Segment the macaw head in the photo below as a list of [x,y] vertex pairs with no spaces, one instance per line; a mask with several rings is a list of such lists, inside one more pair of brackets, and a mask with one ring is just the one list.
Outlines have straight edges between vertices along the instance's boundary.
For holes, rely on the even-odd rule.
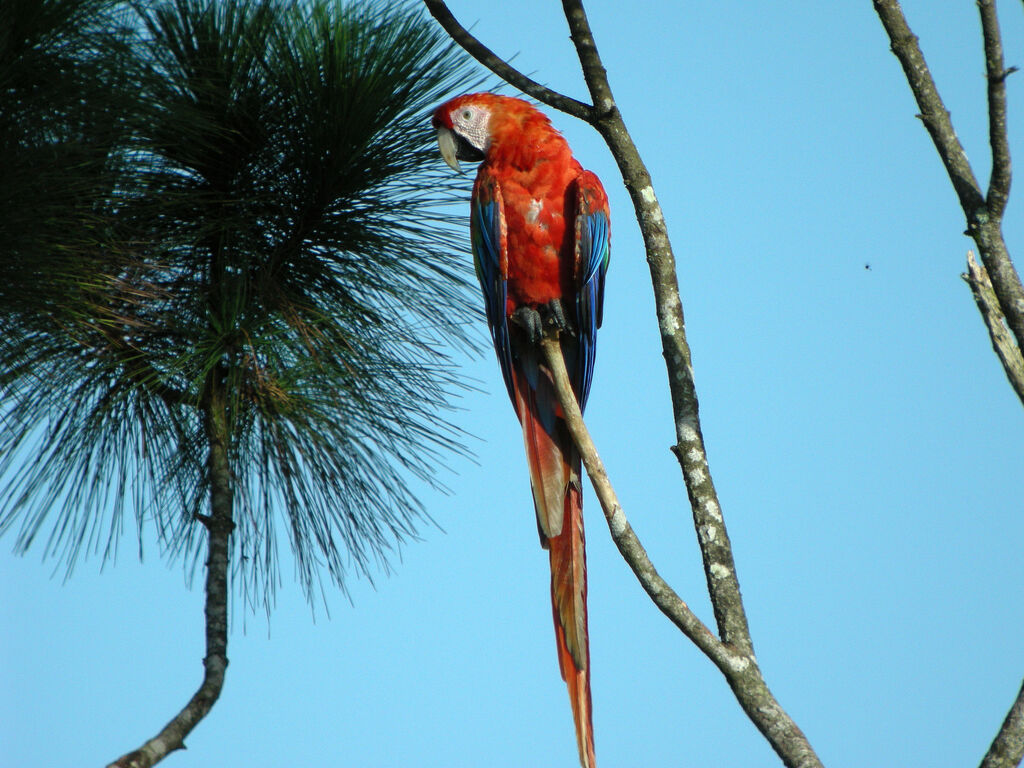
[[461,170],[459,160],[478,162],[483,160],[491,143],[490,123],[494,94],[481,93],[459,96],[443,104],[434,112],[432,123],[437,132],[437,140],[442,157],[449,166],[457,171]]

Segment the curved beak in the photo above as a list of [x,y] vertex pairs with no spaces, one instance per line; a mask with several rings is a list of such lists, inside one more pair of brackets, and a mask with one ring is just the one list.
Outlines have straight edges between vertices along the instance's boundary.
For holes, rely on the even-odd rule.
[[438,126],[437,131],[437,139],[440,152],[447,165],[457,172],[461,172],[461,168],[457,156],[457,145],[455,135],[451,130],[443,126]]

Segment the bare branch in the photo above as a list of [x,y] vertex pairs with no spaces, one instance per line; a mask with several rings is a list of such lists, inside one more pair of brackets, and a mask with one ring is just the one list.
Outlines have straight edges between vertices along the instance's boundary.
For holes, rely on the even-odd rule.
[[724,645],[703,623],[658,573],[630,525],[607,474],[606,470],[587,429],[570,383],[557,333],[545,337],[542,342],[542,349],[552,375],[563,414],[605,515],[613,540],[623,557],[655,604],[669,619],[711,659],[720,665],[728,662],[731,655]]
[[1024,683],[1021,688],[998,733],[980,764],[980,768],[1016,768],[1024,758]]
[[1016,68],[1004,69],[1000,29],[994,0],[978,0],[984,43],[988,92],[989,136],[992,158],[992,168],[986,201],[991,217],[1002,218],[1009,194],[1011,181],[1011,163],[1007,129],[1006,89],[1005,80]]
[[204,675],[201,684],[184,708],[154,736],[137,749],[117,759],[107,768],[150,768],[174,751],[185,748],[184,739],[209,712],[218,698],[223,687],[228,660],[226,655],[227,637],[227,578],[229,566],[229,547],[230,529],[206,524],[209,531],[209,553],[207,561],[206,598],[206,655],[204,659]]
[[[968,224],[967,232],[977,243],[984,267],[975,262],[973,253],[968,252],[968,272],[962,276],[968,282],[988,330],[994,348],[1015,391],[1024,404],[1024,362],[1020,348],[1024,341],[1024,290],[1008,253],[1000,227],[1010,190],[1011,166],[1007,129],[1005,80],[1016,68],[1004,69],[1001,38],[994,0],[978,0],[985,51],[988,95],[989,138],[992,156],[992,170],[987,196],[982,209],[979,188],[925,63],[916,38],[910,30],[897,0],[874,0],[874,5],[922,112],[922,117],[960,199]],[[1000,730],[981,764],[982,768],[1010,768],[1019,764],[1024,754],[1024,689],[1023,685]]]
[[602,507],[615,544],[654,603],[722,672],[745,712],[766,738],[786,765],[792,768],[821,768],[821,764],[802,731],[782,708],[769,689],[751,652],[734,648],[720,641],[658,574],[629,523],[586,426],[569,379],[556,331],[545,336],[540,345],[552,377],[565,420]]
[[554,108],[588,122],[593,120],[593,110],[591,106],[554,91],[531,79],[508,64],[478,40],[456,20],[442,0],[424,0],[427,9],[454,41],[496,75],[524,93]]
[[730,542],[708,465],[699,420],[698,403],[678,284],[675,260],[663,213],[657,200],[650,175],[614,103],[610,86],[580,0],[564,0],[563,5],[588,85],[601,110],[595,126],[605,139],[619,167],[633,203],[646,248],[673,405],[677,442],[673,449],[681,465],[704,563],[706,579],[721,639],[729,645],[752,655],[753,646],[743,605]]
[[213,707],[222,690],[227,666],[228,614],[228,579],[230,559],[230,538],[235,527],[232,517],[233,498],[231,473],[227,451],[228,435],[223,405],[216,397],[212,400],[204,398],[206,429],[210,445],[207,468],[210,485],[210,516],[198,515],[198,520],[206,527],[208,535],[205,618],[206,650],[203,679],[200,686],[185,706],[160,732],[137,749],[117,759],[107,768],[150,768],[174,751],[185,748],[184,740]]
[[985,201],[964,150],[954,130],[949,113],[940,96],[918,43],[918,39],[910,29],[897,0],[874,0],[875,9],[891,41],[891,50],[900,62],[919,108],[921,112],[919,116],[929,133],[945,167],[965,213],[970,217],[985,209]]
[[967,257],[967,272],[960,276],[969,284],[975,300],[989,333],[993,347],[1015,392],[1024,404],[1024,357],[1015,340],[1006,327],[1003,313],[996,298],[987,270],[975,260],[973,252],[969,251]]
[[[933,141],[958,196],[967,221],[967,234],[974,239],[1002,311],[1019,347],[1024,345],[1024,289],[1006,247],[1001,228],[1002,214],[1009,188],[1009,149],[999,147],[1005,139],[1005,93],[1001,85],[993,83],[992,74],[1002,81],[1008,73],[1002,70],[1002,59],[993,0],[979,0],[986,48],[986,62],[989,67],[990,119],[990,139],[994,134],[992,194],[989,202],[984,198],[929,71],[915,36],[907,24],[898,0],[873,0],[875,9],[891,41],[891,49],[900,62],[921,111],[921,117]],[[991,100],[995,84],[996,100]]]
[[591,29],[582,4],[582,0],[563,0],[563,9],[569,25],[571,37],[580,59],[582,71],[596,109],[599,116],[610,114],[614,107],[614,102],[607,78],[607,73],[601,61]]

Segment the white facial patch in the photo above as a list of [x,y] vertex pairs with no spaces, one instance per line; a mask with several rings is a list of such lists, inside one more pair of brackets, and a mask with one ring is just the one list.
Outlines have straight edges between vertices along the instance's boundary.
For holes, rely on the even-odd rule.
[[490,116],[488,110],[477,106],[465,106],[452,113],[452,122],[455,132],[465,139],[470,145],[484,153],[486,153],[490,145],[489,122]]
[[532,224],[536,222],[543,207],[543,202],[538,199],[532,199],[529,207],[526,213],[526,220]]

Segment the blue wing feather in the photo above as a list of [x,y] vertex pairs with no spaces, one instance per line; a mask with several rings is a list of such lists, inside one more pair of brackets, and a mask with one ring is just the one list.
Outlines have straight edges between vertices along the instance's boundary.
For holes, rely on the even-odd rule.
[[512,357],[506,313],[507,293],[507,248],[502,196],[497,180],[489,176],[480,176],[475,186],[471,206],[471,243],[477,275],[484,296],[486,317],[509,396],[514,406],[516,401],[512,376]]
[[581,409],[585,408],[592,382],[596,349],[596,333],[603,320],[603,305],[605,278],[610,259],[610,222],[606,196],[600,182],[594,174],[584,171],[577,181],[577,198],[575,230],[576,236],[575,248],[577,284],[576,317],[579,334],[579,350],[576,375],[577,393]]

